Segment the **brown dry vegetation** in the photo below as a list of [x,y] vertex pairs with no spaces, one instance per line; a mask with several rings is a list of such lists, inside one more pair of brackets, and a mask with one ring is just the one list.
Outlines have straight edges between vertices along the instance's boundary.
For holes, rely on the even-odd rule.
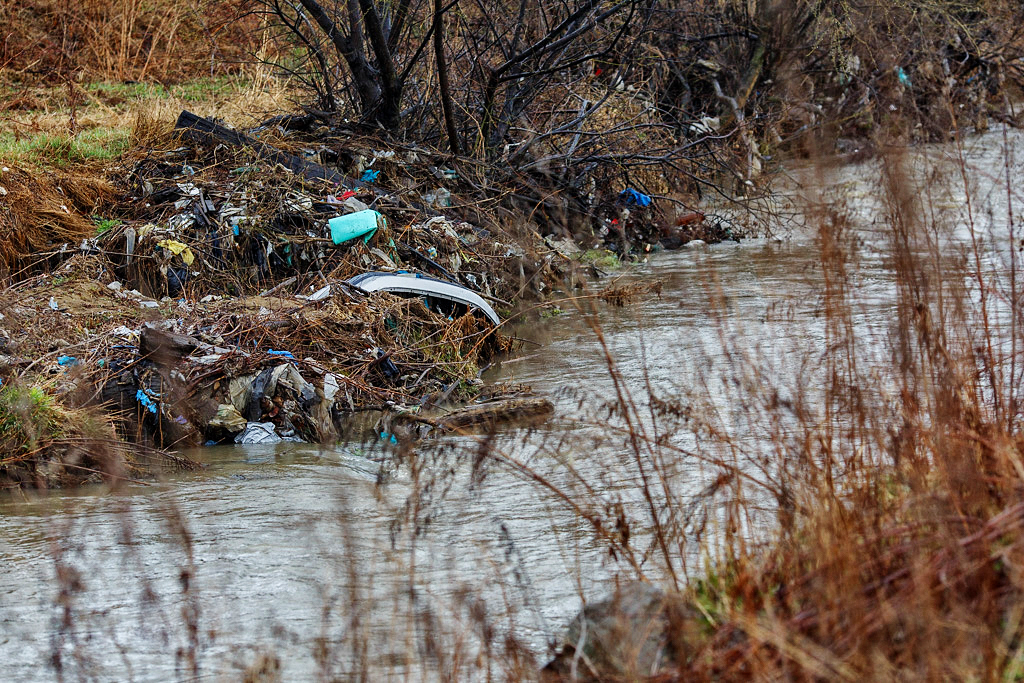
[[[556,680],[1016,680],[1024,666],[1021,641],[1024,630],[1024,442],[1021,437],[1021,299],[1014,223],[986,222],[972,205],[972,191],[958,220],[966,220],[966,242],[951,241],[953,224],[932,203],[941,183],[972,187],[966,166],[913,173],[904,153],[893,151],[881,161],[886,250],[895,284],[895,321],[881,359],[871,341],[857,337],[858,233],[841,202],[826,196],[807,210],[818,235],[826,336],[821,357],[807,358],[795,378],[765,375],[760,358],[726,354],[731,419],[699,383],[681,395],[630,396],[613,360],[608,360],[619,397],[607,404],[610,437],[624,439],[640,502],[630,506],[581,477],[555,493],[591,524],[595,536],[627,570],[664,588],[662,596],[638,616],[634,602],[610,607],[614,635],[576,653],[573,639],[547,672]],[[709,484],[695,500],[683,493],[690,477],[678,475],[680,462],[685,473],[704,470]],[[1020,192],[1010,185],[1002,189],[1011,216],[1019,210]],[[514,470],[529,474],[528,464],[505,460]],[[675,438],[693,434],[695,442]]]
[[95,233],[96,226],[89,216],[102,211],[113,199],[114,191],[110,184],[93,170],[80,169],[75,172],[56,172],[43,174],[18,168],[4,167],[0,177],[0,185],[4,192],[4,200],[0,205],[0,271],[6,276],[16,274],[24,268],[38,267],[45,254],[65,244],[75,244]]
[[[30,85],[39,81],[63,83],[90,80],[145,81],[171,82],[200,75],[214,76],[237,72],[254,51],[253,21],[239,21],[246,9],[245,3],[210,0],[146,3],[139,0],[84,0],[77,2],[42,0],[4,0],[0,5],[0,24],[3,28],[3,39],[0,43],[0,80],[8,89],[16,84]],[[16,106],[20,95],[15,93],[7,106]]]

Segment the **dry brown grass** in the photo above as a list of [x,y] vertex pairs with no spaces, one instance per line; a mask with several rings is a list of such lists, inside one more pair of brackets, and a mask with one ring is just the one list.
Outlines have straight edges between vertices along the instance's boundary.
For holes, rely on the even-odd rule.
[[70,3],[47,0],[6,0],[0,4],[0,18],[7,29],[0,51],[0,82],[77,81],[80,77],[125,80],[175,80],[202,75],[214,76],[236,71],[256,46],[255,20],[238,21],[245,11],[247,4],[213,0],[145,3],[138,0],[86,0]]
[[[858,327],[859,234],[843,204],[824,194],[806,212],[817,233],[823,286],[820,303],[825,335],[819,350],[795,366],[796,377],[776,376],[769,360],[737,350],[724,353],[721,388],[680,379],[685,389],[676,395],[633,395],[610,354],[607,359],[616,394],[595,413],[593,428],[605,431],[612,456],[598,468],[616,472],[625,493],[609,491],[582,466],[571,466],[559,482],[545,478],[532,461],[494,452],[490,459],[539,484],[591,526],[593,538],[617,558],[624,574],[659,584],[684,617],[666,626],[670,657],[653,670],[578,671],[580,679],[629,680],[653,674],[652,680],[1016,680],[1024,666],[1024,442],[1021,436],[1021,300],[1014,225],[996,222],[988,239],[970,187],[973,177],[965,162],[923,173],[897,150],[882,159],[878,195],[882,200],[888,269],[894,283],[892,332],[883,344],[863,338]],[[933,204],[943,182],[967,188],[966,235],[953,239],[953,226]],[[1016,216],[1020,204],[1008,164],[1001,192]],[[694,478],[699,473],[707,485],[694,497]]]
[[81,240],[96,233],[96,225],[89,217],[113,198],[113,189],[107,182],[88,169],[73,173],[56,171],[45,174],[14,168],[5,167],[0,176],[0,182],[6,193],[0,200],[0,267],[8,274],[16,273],[22,267],[38,260],[42,254],[58,249],[65,243],[76,247]]

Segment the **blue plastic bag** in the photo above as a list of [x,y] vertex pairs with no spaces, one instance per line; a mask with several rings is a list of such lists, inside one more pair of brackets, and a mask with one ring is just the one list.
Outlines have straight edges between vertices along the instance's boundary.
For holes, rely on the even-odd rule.
[[158,410],[157,406],[153,400],[148,396],[144,390],[138,389],[136,397],[137,401],[151,413],[156,414]]
[[646,207],[650,205],[653,199],[648,195],[639,192],[632,188],[627,188],[620,193],[620,197],[622,197],[627,205],[635,204],[641,207]]

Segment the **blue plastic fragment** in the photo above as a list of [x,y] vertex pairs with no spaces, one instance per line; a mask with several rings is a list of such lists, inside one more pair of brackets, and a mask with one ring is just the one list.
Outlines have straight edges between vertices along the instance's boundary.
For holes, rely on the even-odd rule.
[[897,71],[896,69],[898,79],[901,84],[907,87],[911,87],[912,85],[911,81],[908,75],[902,67],[897,67]]
[[72,366],[80,364],[76,357],[66,355],[59,356],[57,361],[59,365],[64,366]]
[[136,397],[137,401],[151,413],[156,414],[158,409],[157,406],[149,396],[142,389],[138,389]]
[[186,425],[188,424],[187,419],[183,416],[178,416],[174,418],[174,422],[181,425]]
[[360,180],[363,182],[375,182],[380,174],[380,170],[366,169],[363,173]]
[[363,237],[366,244],[380,226],[386,222],[383,216],[375,210],[368,209],[361,211],[332,218],[328,222],[332,240],[336,245],[358,237]]
[[397,445],[398,441],[395,435],[387,432],[382,431],[380,434],[380,438],[383,440],[390,441],[390,443]]
[[650,205],[652,201],[651,197],[632,188],[627,188],[620,193],[620,197],[624,198],[626,205],[635,204],[641,207],[646,207]]
[[209,440],[205,442],[204,446],[214,446],[218,445],[218,442],[214,440]]
[[293,359],[295,358],[291,352],[284,350],[278,350],[268,349],[267,354],[271,355],[280,356]]

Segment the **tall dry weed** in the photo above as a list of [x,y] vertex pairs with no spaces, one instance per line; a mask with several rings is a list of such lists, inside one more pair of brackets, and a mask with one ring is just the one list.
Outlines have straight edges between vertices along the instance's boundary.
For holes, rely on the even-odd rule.
[[64,82],[82,77],[101,80],[166,81],[237,72],[253,50],[256,38],[250,33],[256,24],[245,20],[246,3],[233,3],[220,0],[189,0],[185,2],[143,2],[139,0],[86,0],[70,3],[47,0],[4,0],[0,5],[0,15],[9,29],[0,48],[0,69],[6,72],[5,80]]
[[[873,233],[843,199],[824,191],[803,209],[819,251],[821,341],[783,376],[770,358],[733,347],[724,322],[719,382],[697,375],[681,378],[676,392],[628,383],[598,324],[593,329],[606,353],[611,389],[596,410],[586,398],[578,406],[591,411],[595,461],[566,459],[563,441],[541,447],[560,467],[547,467],[525,451],[491,449],[479,469],[501,465],[534,482],[588,526],[594,540],[614,558],[623,575],[659,584],[690,616],[669,635],[674,655],[655,674],[688,678],[876,680],[992,679],[1019,674],[1024,610],[1024,520],[1020,385],[1021,302],[1015,217],[1020,212],[1012,143],[1004,136],[1002,173],[974,168],[962,143],[950,158],[934,163],[920,153],[882,145],[872,206]],[[869,234],[883,255],[888,326],[883,335],[866,334],[863,324],[864,243]],[[725,310],[725,285],[708,273],[710,310]],[[572,449],[587,448],[576,436]],[[942,209],[953,198],[956,210]]]

